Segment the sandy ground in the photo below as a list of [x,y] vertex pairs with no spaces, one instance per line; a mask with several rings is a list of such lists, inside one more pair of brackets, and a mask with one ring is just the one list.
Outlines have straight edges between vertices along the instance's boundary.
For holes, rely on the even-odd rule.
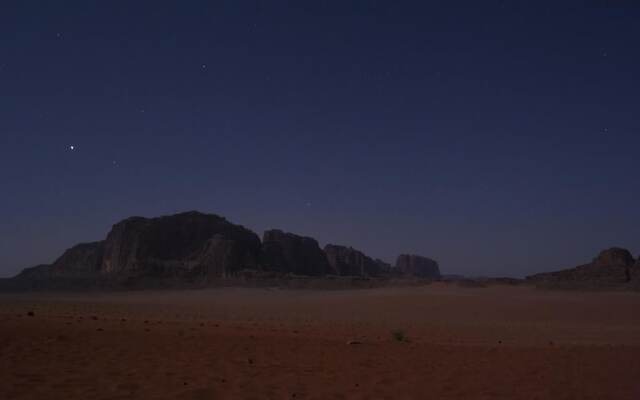
[[[42,294],[0,295],[0,399],[448,399],[640,399],[640,293],[614,293],[544,292],[525,287],[462,288],[437,284],[424,287],[339,291],[256,289],[219,289],[184,291],[81,294]],[[408,340],[398,342],[391,332],[401,330]]]

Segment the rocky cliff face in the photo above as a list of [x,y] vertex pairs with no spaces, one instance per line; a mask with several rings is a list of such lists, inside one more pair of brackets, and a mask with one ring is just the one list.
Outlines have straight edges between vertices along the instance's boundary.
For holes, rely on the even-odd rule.
[[103,242],[92,242],[79,244],[67,250],[57,259],[51,264],[44,264],[24,269],[17,277],[25,279],[43,279],[59,277],[77,277],[90,276],[99,273],[103,251]]
[[390,274],[394,270],[401,271],[404,275],[434,278],[440,276],[436,261],[417,256],[400,256],[396,269],[380,260],[374,260],[357,250],[346,246],[327,245],[323,251],[315,239],[277,230],[265,231],[262,243],[255,233],[220,216],[192,211],[169,216],[154,218],[131,217],[115,224],[103,241],[80,244],[69,249],[51,265],[42,265],[26,269],[16,277],[23,283],[30,281],[38,281],[38,287],[46,288],[52,281],[61,288],[68,287],[69,280],[79,284],[96,284],[116,287],[121,283],[149,282],[146,278],[160,278],[173,282],[174,278],[191,282],[207,282],[222,277],[236,276],[242,270],[256,270],[297,275],[320,276],[329,274],[370,277]]
[[546,273],[535,274],[526,278],[530,282],[568,282],[585,283],[589,282],[598,283],[607,283],[612,284],[629,282],[637,276],[637,264],[628,250],[619,248],[611,248],[601,252],[592,262],[569,269]]
[[[223,276],[235,270],[256,267],[260,250],[260,240],[253,232],[241,226],[233,224],[220,216],[195,212],[190,212],[169,216],[150,219],[136,217],[125,220],[115,225],[103,243],[104,253],[99,272],[110,274],[127,273],[150,273],[161,274],[181,272],[191,272],[194,268],[199,272],[206,271],[217,276]],[[226,255],[212,254],[216,251]]]
[[199,277],[203,280],[210,281],[219,277],[229,277],[244,269],[255,269],[257,266],[257,256],[254,249],[247,251],[247,249],[241,242],[227,238],[223,235],[217,234],[206,242],[193,261],[192,276]]
[[391,264],[384,261],[376,258],[374,261],[376,263],[377,267],[381,274],[389,274],[392,272],[392,268],[393,268]]
[[376,276],[380,274],[382,269],[381,265],[363,253],[350,247],[328,244],[324,249],[330,266],[333,273],[340,275],[355,276]]
[[44,279],[51,277],[51,265],[47,264],[42,264],[23,269],[20,273],[16,275],[13,279],[39,280]]
[[281,272],[292,273],[300,275],[324,275],[330,273],[331,269],[326,256],[315,239],[284,232],[280,230],[268,230],[263,234],[262,255],[261,261],[263,266],[266,270]]
[[403,275],[415,276],[425,278],[431,278],[436,279],[441,277],[439,267],[437,262],[429,258],[417,255],[411,255],[403,254],[398,257],[395,267],[397,271]]
[[41,279],[49,277],[125,276],[198,277],[207,279],[229,275],[238,270],[246,268],[256,268],[260,252],[260,241],[257,235],[244,227],[233,224],[220,216],[195,212],[188,212],[170,216],[155,218],[132,217],[115,224],[104,241],[77,245],[68,250],[52,264],[24,270],[18,277],[31,279],[36,278]]
[[51,273],[54,275],[83,275],[97,273],[100,269],[103,252],[103,242],[94,242],[90,243],[79,244],[69,249],[51,265]]

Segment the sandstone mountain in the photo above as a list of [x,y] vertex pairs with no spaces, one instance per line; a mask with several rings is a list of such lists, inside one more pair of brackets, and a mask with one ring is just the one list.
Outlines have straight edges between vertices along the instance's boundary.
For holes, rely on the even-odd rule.
[[527,281],[538,283],[586,283],[617,284],[626,283],[640,278],[638,272],[640,269],[640,263],[636,262],[631,254],[628,250],[614,247],[603,251],[595,258],[590,263],[578,266],[574,268],[551,272],[532,275],[527,277]]
[[280,230],[268,230],[263,234],[262,253],[262,265],[267,270],[281,272],[288,272],[300,275],[320,276],[330,273],[330,266],[324,253],[315,239],[284,232]]
[[323,250],[315,239],[277,230],[268,230],[264,233],[262,242],[255,233],[240,225],[233,224],[221,216],[193,211],[155,218],[131,217],[115,224],[103,241],[79,244],[69,249],[50,265],[42,265],[25,269],[15,279],[25,282],[37,281],[39,287],[45,287],[51,282],[64,283],[71,279],[80,282],[107,282],[109,287],[114,282],[161,279],[182,282],[211,282],[217,279],[233,277],[252,271],[265,274],[315,276],[333,275],[371,277],[404,275],[425,278],[437,278],[439,274],[437,262],[423,257],[412,256],[394,268],[381,260],[374,260],[363,253],[350,247],[329,244]]
[[415,276],[425,278],[440,278],[441,274],[440,273],[439,266],[437,262],[429,258],[417,255],[401,254],[396,261],[396,270],[403,275]]
[[334,273],[339,275],[356,276],[376,276],[380,275],[383,269],[382,265],[363,253],[351,247],[329,244],[327,244],[324,249],[330,265]]
[[[154,218],[131,217],[114,225],[104,241],[77,245],[68,250],[49,267],[39,266],[37,270],[39,275],[48,274],[55,276],[77,277],[94,275],[109,276],[206,277],[221,277],[241,269],[257,267],[261,244],[258,236],[246,228],[231,223],[222,217],[215,215],[196,212],[187,212],[170,216]],[[36,272],[29,269],[20,274],[24,276],[32,276]]]

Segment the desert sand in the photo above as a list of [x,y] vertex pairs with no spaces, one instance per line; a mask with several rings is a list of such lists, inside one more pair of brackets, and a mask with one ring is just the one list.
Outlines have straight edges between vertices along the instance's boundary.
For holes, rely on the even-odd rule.
[[640,294],[627,292],[598,293],[543,291],[527,287],[462,288],[454,285],[434,284],[423,287],[333,291],[229,288],[180,291],[150,291],[99,293],[0,294],[0,399],[464,399],[640,399]]

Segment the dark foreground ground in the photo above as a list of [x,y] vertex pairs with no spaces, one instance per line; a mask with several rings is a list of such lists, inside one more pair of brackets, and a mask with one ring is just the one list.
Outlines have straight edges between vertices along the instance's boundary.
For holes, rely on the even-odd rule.
[[0,399],[418,399],[640,399],[640,294],[627,292],[609,293],[551,292],[522,287],[463,288],[435,283],[425,287],[338,291],[250,289],[219,289],[161,292],[157,291],[84,294],[24,294],[0,295]]

